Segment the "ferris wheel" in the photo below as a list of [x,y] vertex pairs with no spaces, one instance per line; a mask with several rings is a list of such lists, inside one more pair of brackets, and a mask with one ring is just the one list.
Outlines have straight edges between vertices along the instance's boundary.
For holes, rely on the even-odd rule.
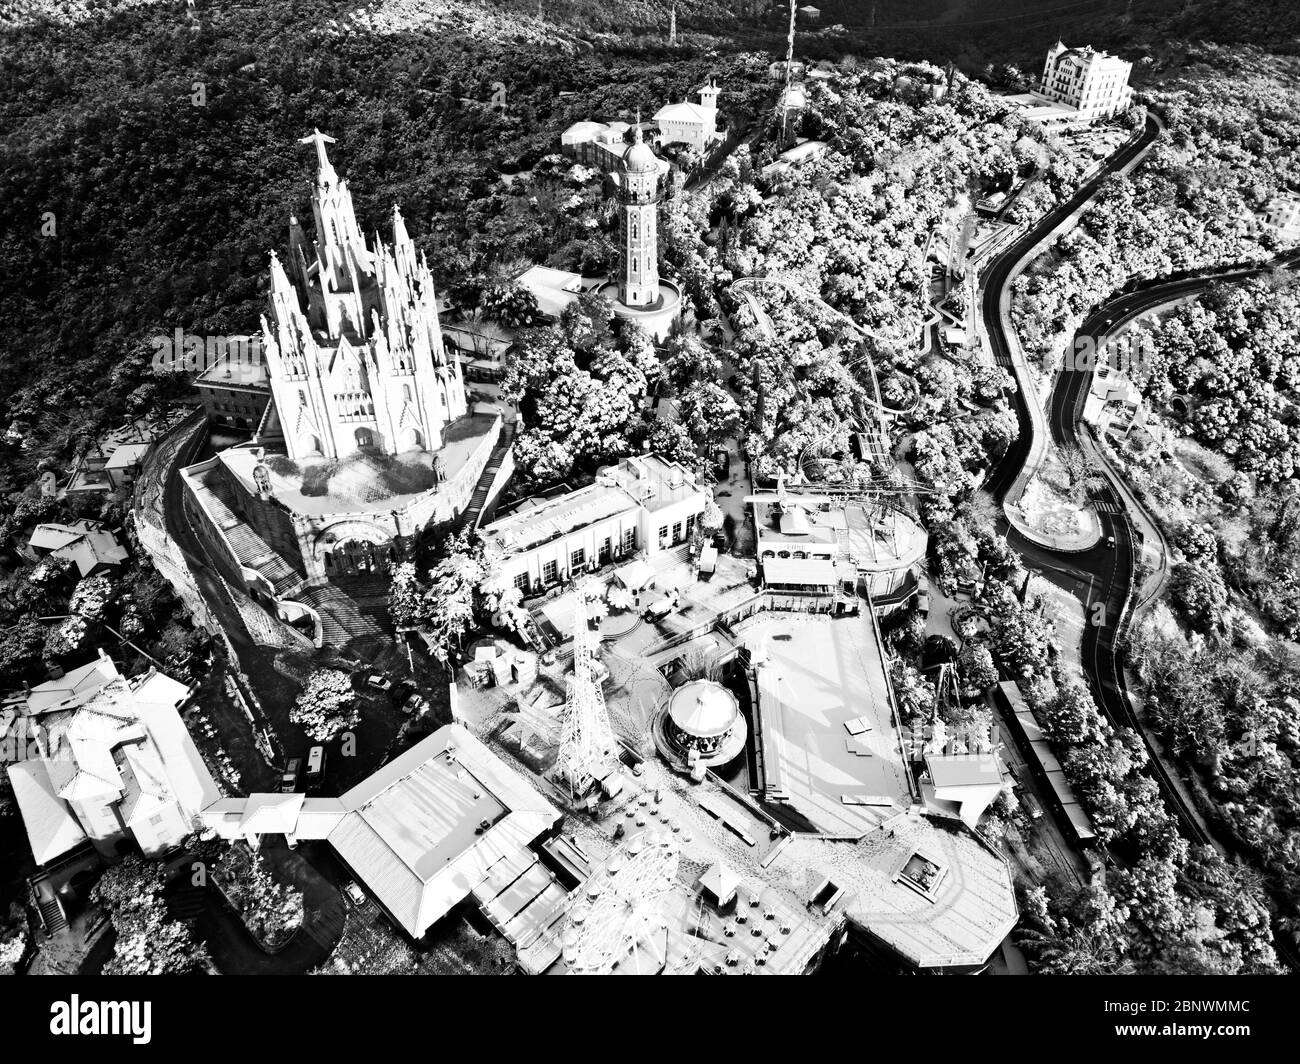
[[662,969],[667,957],[667,906],[678,868],[679,847],[673,835],[665,830],[647,830],[630,838],[607,858],[574,895],[562,941],[564,962],[571,974],[608,974],[631,959],[630,971],[640,974],[652,974]]

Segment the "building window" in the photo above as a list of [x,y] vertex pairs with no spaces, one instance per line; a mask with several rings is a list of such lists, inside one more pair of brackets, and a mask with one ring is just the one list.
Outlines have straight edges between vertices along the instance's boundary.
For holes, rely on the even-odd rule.
[[571,554],[571,570],[574,571],[580,570],[585,564],[586,557],[585,554],[585,548],[580,548],[575,550]]
[[658,537],[661,544],[666,544],[668,537],[668,533],[669,531],[668,526],[661,526],[658,533]]
[[612,543],[610,538],[606,536],[602,542],[599,552],[599,557],[598,559],[600,564],[605,564],[610,560]]
[[556,582],[558,578],[557,563],[552,560],[544,563],[542,570],[542,579],[545,584],[552,584]]
[[525,571],[517,574],[514,579],[514,586],[518,589],[526,593],[529,588],[529,574]]
[[635,549],[635,528],[629,528],[625,530],[623,537],[623,549],[624,553],[632,553]]
[[686,523],[686,533],[688,539],[694,534],[696,521],[696,515],[693,514],[688,516]]
[[682,522],[678,522],[673,524],[672,533],[672,540],[674,544],[682,542]]

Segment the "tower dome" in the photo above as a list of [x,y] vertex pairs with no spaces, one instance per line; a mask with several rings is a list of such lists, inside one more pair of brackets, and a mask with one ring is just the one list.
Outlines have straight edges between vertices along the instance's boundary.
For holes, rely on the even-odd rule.
[[650,145],[643,140],[639,119],[634,129],[634,143],[623,153],[621,169],[626,173],[650,173],[658,170],[658,159]]

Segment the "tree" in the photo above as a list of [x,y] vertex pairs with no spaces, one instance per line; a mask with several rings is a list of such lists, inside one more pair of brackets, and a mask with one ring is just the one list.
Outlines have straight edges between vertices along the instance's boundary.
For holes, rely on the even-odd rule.
[[310,737],[320,742],[327,742],[344,730],[355,728],[360,722],[360,711],[349,674],[333,668],[319,668],[312,672],[290,711],[290,720],[304,729]]
[[430,572],[428,583],[422,594],[418,614],[419,625],[431,638],[432,653],[444,666],[448,662],[452,643],[457,645],[474,620],[477,592],[486,575],[481,542],[471,543],[467,533],[462,532],[449,540],[445,546],[445,555]]
[[1174,602],[1193,627],[1201,631],[1206,631],[1221,624],[1224,611],[1228,600],[1227,591],[1217,570],[1183,561],[1175,566],[1171,580],[1170,593]]
[[187,926],[169,918],[162,894],[165,883],[164,871],[157,862],[134,856],[128,856],[105,872],[91,892],[90,899],[107,910],[115,931],[114,952],[102,971],[110,975],[186,974],[202,970],[208,961],[206,951],[193,938]]
[[33,676],[41,664],[41,657],[46,638],[46,629],[40,624],[27,616],[18,620],[0,626],[0,683],[7,688]]
[[388,594],[388,606],[390,617],[395,627],[399,629],[412,628],[418,624],[422,593],[413,562],[402,562],[393,568]]
[[962,652],[959,662],[959,668],[963,679],[970,686],[983,691],[993,686],[998,681],[998,674],[990,651],[984,644],[974,643],[967,646]]

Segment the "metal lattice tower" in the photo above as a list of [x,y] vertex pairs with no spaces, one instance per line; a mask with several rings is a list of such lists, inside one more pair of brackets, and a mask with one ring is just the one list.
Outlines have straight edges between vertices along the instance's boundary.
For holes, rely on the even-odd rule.
[[668,934],[667,905],[678,869],[679,848],[674,837],[666,830],[649,830],[633,836],[611,854],[574,895],[562,936],[564,961],[571,974],[607,974],[630,958],[637,974],[649,974],[661,970],[668,961]]
[[570,682],[563,718],[560,747],[555,768],[567,783],[572,797],[576,799],[586,794],[596,780],[603,777],[617,758],[618,745],[611,726],[602,687],[595,674],[598,639],[588,626],[587,589],[580,587],[575,591],[573,676]]

